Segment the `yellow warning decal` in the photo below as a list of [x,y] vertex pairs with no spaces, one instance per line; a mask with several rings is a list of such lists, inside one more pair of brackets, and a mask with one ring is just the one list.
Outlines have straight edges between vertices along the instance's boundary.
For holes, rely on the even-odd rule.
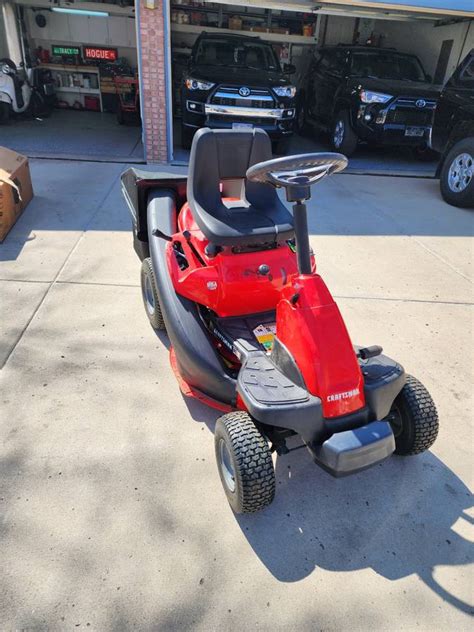
[[276,323],[272,323],[270,324],[261,324],[256,327],[253,331],[254,334],[259,343],[263,346],[268,353],[271,351],[273,344],[274,337],[276,333]]

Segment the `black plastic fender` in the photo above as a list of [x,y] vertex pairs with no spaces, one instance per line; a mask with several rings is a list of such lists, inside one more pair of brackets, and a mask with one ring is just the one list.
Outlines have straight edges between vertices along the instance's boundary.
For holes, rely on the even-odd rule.
[[175,193],[171,190],[159,189],[150,191],[147,206],[147,216],[150,254],[155,275],[160,304],[168,335],[175,352],[179,371],[187,383],[209,396],[222,402],[234,405],[236,397],[236,381],[226,373],[210,341],[195,304],[176,293],[169,275],[166,260],[166,241],[151,234],[156,228],[169,236],[177,231]]

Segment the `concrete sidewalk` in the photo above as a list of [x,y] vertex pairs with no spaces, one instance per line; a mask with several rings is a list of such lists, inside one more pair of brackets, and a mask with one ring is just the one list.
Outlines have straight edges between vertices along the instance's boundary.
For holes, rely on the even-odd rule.
[[338,175],[316,187],[310,213],[310,226],[319,269],[339,303],[354,342],[380,345],[427,385],[439,407],[441,434],[430,452],[418,457],[394,459],[351,478],[335,480],[313,465],[306,451],[298,451],[276,461],[277,495],[274,504],[261,514],[235,518],[226,501],[214,462],[212,429],[217,413],[182,397],[169,365],[165,338],[157,338],[146,321],[139,289],[139,262],[133,251],[127,211],[119,191],[119,175],[125,165],[50,161],[31,161],[36,196],[0,249],[1,406],[0,413],[0,630],[234,630],[468,630],[473,589],[472,478],[472,212],[446,206],[434,180]]

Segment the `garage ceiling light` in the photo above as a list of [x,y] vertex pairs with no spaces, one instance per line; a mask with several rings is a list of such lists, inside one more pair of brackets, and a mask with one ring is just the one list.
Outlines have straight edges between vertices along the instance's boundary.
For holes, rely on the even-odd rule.
[[109,13],[101,11],[95,11],[75,9],[65,8],[53,7],[52,10],[53,12],[70,14],[77,15],[87,16],[100,17],[109,17]]

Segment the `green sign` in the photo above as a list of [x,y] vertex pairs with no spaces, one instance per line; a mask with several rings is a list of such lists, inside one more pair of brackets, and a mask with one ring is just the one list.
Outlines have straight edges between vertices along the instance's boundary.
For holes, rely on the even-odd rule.
[[80,47],[73,47],[56,45],[52,45],[52,54],[56,56],[71,56],[71,57],[80,55]]

